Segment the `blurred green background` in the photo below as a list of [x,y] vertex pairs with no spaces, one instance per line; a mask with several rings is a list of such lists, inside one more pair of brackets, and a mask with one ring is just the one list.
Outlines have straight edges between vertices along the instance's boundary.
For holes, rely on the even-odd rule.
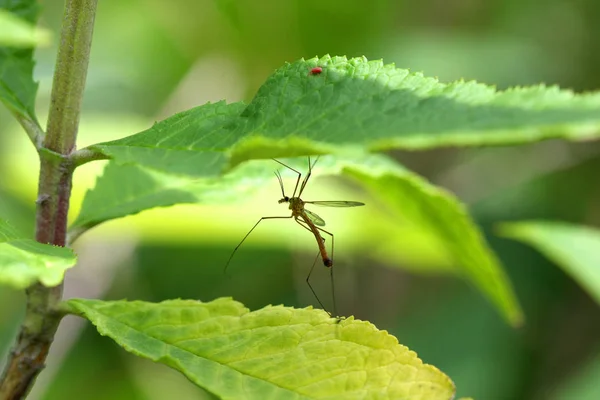
[[[135,133],[172,114],[209,101],[249,101],[265,78],[284,62],[326,54],[375,58],[443,80],[473,79],[503,88],[544,82],[583,92],[600,88],[600,3],[596,0],[494,0],[350,1],[296,0],[280,1],[206,0],[100,0],[78,147]],[[374,223],[361,230],[361,221],[378,216],[377,204],[354,210],[317,210],[336,234],[336,294],[340,313],[370,320],[449,375],[457,385],[458,395],[484,399],[598,399],[600,394],[597,378],[600,367],[600,307],[557,267],[524,245],[494,237],[493,225],[500,221],[543,218],[600,226],[600,144],[550,141],[521,147],[390,153],[401,163],[451,191],[468,204],[509,273],[528,319],[523,329],[511,329],[477,291],[460,279],[439,273],[439,265],[410,252],[410,236],[389,238]],[[177,297],[207,300],[230,295],[253,310],[272,303],[296,306],[318,305],[303,282],[316,252],[309,236],[293,224],[276,222],[260,228],[235,256],[227,278],[222,271],[227,257],[253,223],[262,215],[285,215],[285,208],[277,207],[278,189],[276,180],[257,197],[237,204],[214,206],[190,205],[151,211],[100,226],[76,243],[81,263],[68,274],[65,292],[68,297],[124,298],[154,301]],[[212,398],[171,370],[132,356],[76,318],[64,320],[47,364],[30,398],[39,399],[113,399]],[[0,214],[25,232],[32,233],[38,166],[35,153],[5,109],[0,109]],[[0,353],[6,354],[22,317],[24,295],[0,286]],[[318,177],[310,190],[321,199],[371,200],[350,182]],[[38,113],[45,120],[56,48],[37,50],[35,76],[40,81]],[[353,252],[362,238],[375,235],[408,255],[403,262],[388,262],[370,251]],[[93,163],[76,171],[72,210],[74,218],[86,188],[92,187],[103,163]],[[57,44],[63,2],[44,0],[41,24],[53,30]],[[328,276],[321,267],[312,279],[322,300],[330,305]]]

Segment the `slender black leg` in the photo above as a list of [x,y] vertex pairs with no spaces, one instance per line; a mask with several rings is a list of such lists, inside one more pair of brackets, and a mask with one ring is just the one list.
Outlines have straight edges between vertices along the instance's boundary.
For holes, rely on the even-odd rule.
[[293,217],[293,215],[289,215],[291,216],[278,216],[264,217],[260,218],[257,222],[251,229],[244,237],[241,241],[235,248],[231,254],[224,268],[224,273],[226,274],[227,269],[233,257],[238,249],[243,243],[246,239],[259,224],[261,222],[264,220],[269,219],[288,219]]
[[[310,282],[310,277],[313,271],[317,261],[321,255],[320,250],[312,265],[308,275],[306,279],[307,284],[320,305],[330,316],[332,315],[326,308],[320,300]],[[334,314],[337,316],[337,307],[336,303],[334,282],[333,269],[333,264],[330,268],[330,277],[333,307]],[[334,235],[331,233],[321,228],[315,226],[316,229],[327,234],[331,236],[332,243],[331,252],[331,259],[333,263],[334,240]],[[295,221],[301,226],[312,233],[313,232],[306,223],[296,218]],[[321,236],[321,241],[322,239],[324,243],[326,239]]]
[[[287,168],[293,171],[298,174],[298,176],[297,181],[295,186],[294,191],[291,197],[295,197],[301,177],[302,176],[300,172],[279,161],[275,159],[272,160]],[[280,183],[282,186],[281,179],[279,176],[280,182]],[[283,193],[283,188],[282,191]]]

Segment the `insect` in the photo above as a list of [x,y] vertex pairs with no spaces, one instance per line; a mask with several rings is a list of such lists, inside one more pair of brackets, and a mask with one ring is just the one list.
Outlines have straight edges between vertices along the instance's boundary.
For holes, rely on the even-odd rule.
[[310,75],[318,75],[322,73],[323,72],[323,68],[321,67],[315,67],[310,70]]
[[[300,198],[308,182],[318,158],[311,164],[310,156],[308,159],[308,171],[301,184],[302,175],[300,172],[277,160],[274,161],[296,173],[298,175],[292,196],[290,197],[286,195],[281,175],[278,170],[275,173],[281,189],[282,197],[278,202],[280,204],[284,203],[288,204],[292,214],[288,216],[270,216],[260,218],[235,248],[229,258],[225,267],[225,271],[230,263],[234,255],[238,249],[252,232],[263,220],[272,219],[293,219],[301,226],[313,234],[317,242],[319,251],[306,279],[307,284],[315,297],[323,309],[327,311],[319,299],[309,281],[317,260],[320,255],[324,265],[330,269],[334,314],[337,311],[335,302],[333,278],[333,269],[334,235],[320,227],[325,226],[325,222],[321,217],[305,208],[306,204],[321,206],[338,207],[350,207],[363,206],[365,203],[353,201],[305,201]],[[325,239],[321,233],[331,236],[331,256],[329,255],[325,246]]]

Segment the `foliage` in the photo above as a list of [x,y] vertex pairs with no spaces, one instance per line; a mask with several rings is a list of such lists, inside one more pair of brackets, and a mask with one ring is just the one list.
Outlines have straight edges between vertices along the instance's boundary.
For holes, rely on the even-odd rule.
[[449,399],[455,391],[452,382],[436,368],[422,363],[413,352],[398,344],[394,337],[366,322],[349,319],[338,321],[322,311],[276,306],[250,312],[240,304],[229,299],[220,299],[207,303],[186,300],[172,300],[157,304],[125,301],[107,302],[94,300],[72,299],[66,304],[73,312],[90,320],[101,334],[109,336],[131,353],[169,365],[185,374],[190,380],[222,398],[371,398],[404,398]]
[[500,226],[500,233],[504,236],[529,244],[550,258],[570,275],[600,304],[600,271],[598,267],[600,263],[600,232],[596,229],[564,223],[545,221],[525,221],[516,223],[505,223]]
[[0,218],[0,282],[19,289],[24,289],[38,281],[47,286],[55,286],[63,281],[65,270],[73,266],[76,261],[76,257],[70,249],[41,243],[20,235],[5,221]]
[[[16,47],[15,32],[24,27],[15,23],[0,32],[0,99],[26,130],[44,161],[65,172],[99,159],[111,159],[102,176],[84,198],[81,211],[69,228],[68,247],[88,230],[104,222],[155,208],[184,203],[222,204],[254,192],[272,178],[272,157],[281,158],[300,171],[306,164],[306,156],[322,155],[314,174],[345,175],[370,194],[373,202],[388,211],[396,238],[401,220],[425,233],[449,262],[454,272],[474,285],[513,327],[523,323],[524,316],[506,272],[464,204],[453,195],[407,169],[388,156],[374,153],[400,149],[404,150],[526,144],[553,138],[576,141],[600,138],[600,93],[578,94],[555,87],[535,86],[501,91],[480,83],[459,81],[448,84],[378,61],[369,61],[364,57],[353,58],[324,56],[285,64],[266,79],[250,103],[208,103],[174,115],[141,132],[118,140],[94,144],[67,154],[58,154],[44,146],[34,107],[37,87],[33,79],[33,49]],[[221,298],[210,302],[171,300],[159,303],[73,299],[59,303],[56,311],[88,319],[102,335],[108,336],[128,352],[175,368],[195,384],[222,398],[398,398],[453,399],[454,383],[438,369],[424,363],[393,336],[364,321],[348,318],[333,318],[320,310],[271,306],[252,312],[236,301]],[[571,226],[540,223],[505,224],[502,234],[534,244],[568,271],[595,297],[600,300],[600,281],[594,271],[600,246],[597,232]],[[72,250],[24,238],[0,218],[0,282],[18,289],[31,288],[38,282],[47,287],[61,285],[65,270],[76,263]],[[38,7],[34,1],[0,1],[0,7],[30,23],[36,22]],[[46,176],[42,165],[41,183],[56,183],[58,193],[61,185]],[[363,248],[373,244],[365,237]],[[9,21],[3,11],[0,21]]]
[[[34,107],[37,85],[33,80],[33,48],[9,47],[3,44],[0,48],[0,98],[5,105],[22,116],[32,120],[36,120]],[[35,1],[19,1],[1,0],[0,5],[0,10],[4,10],[3,15],[20,16],[25,22],[35,22],[37,18],[39,7]],[[3,29],[0,33],[4,39],[0,41],[1,46],[3,42],[14,43],[13,34],[20,31],[20,25],[3,25]]]

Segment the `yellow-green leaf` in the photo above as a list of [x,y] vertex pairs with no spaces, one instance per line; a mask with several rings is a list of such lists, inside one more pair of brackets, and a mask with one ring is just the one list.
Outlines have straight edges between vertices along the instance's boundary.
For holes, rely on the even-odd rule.
[[73,299],[64,304],[67,310],[90,320],[102,335],[108,336],[129,352],[171,366],[186,375],[191,381],[223,399],[408,399],[423,400],[452,399],[455,391],[452,381],[435,367],[423,363],[414,352],[399,344],[396,338],[368,323],[351,318],[340,320],[328,316],[324,311],[318,310],[271,306],[252,312],[233,300],[224,298],[206,303],[190,300],[171,300],[159,303]]

